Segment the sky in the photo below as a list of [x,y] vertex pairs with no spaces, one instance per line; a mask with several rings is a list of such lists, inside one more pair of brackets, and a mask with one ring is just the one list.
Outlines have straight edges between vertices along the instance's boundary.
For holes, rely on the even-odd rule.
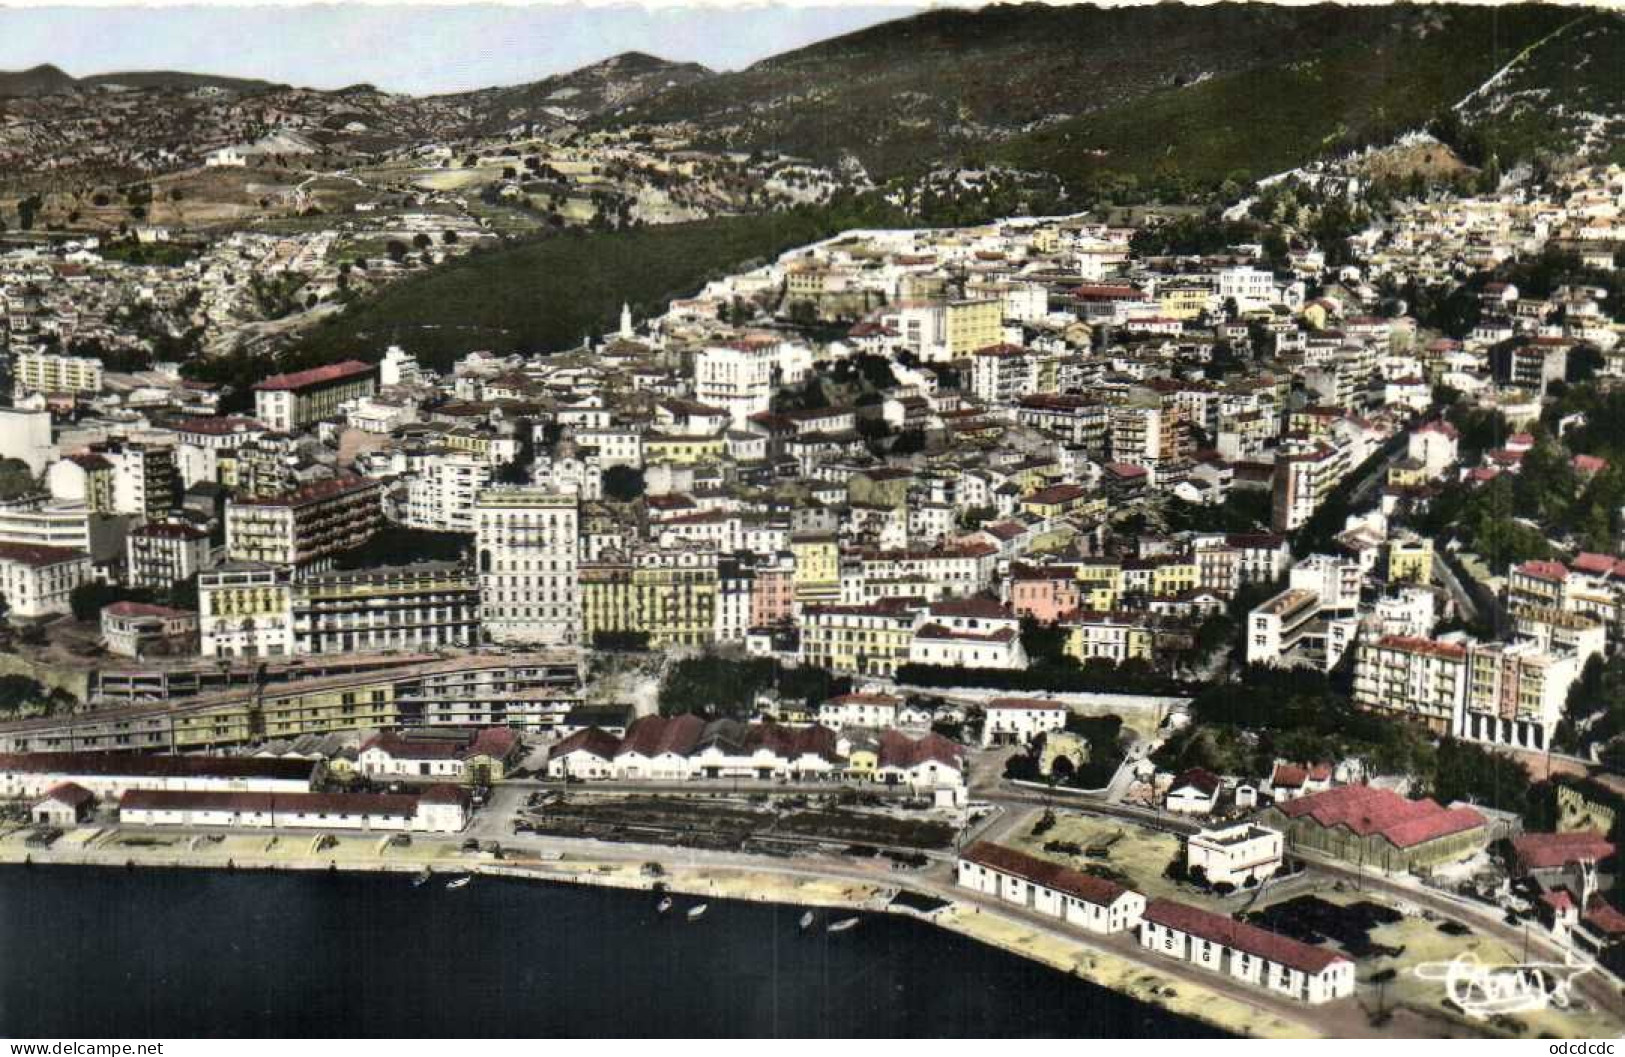
[[658,2],[648,5],[557,0],[523,3],[381,3],[115,6],[31,4],[0,0],[0,70],[19,70],[49,62],[76,76],[119,71],[166,69],[248,77],[323,89],[368,82],[386,90],[423,94],[533,81],[631,49],[729,71],[776,53],[919,11],[927,0],[724,4]]

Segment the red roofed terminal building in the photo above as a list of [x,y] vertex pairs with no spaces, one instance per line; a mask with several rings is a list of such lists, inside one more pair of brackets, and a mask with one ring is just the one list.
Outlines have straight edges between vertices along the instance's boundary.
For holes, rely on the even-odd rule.
[[1310,850],[1386,872],[1404,872],[1464,858],[1483,848],[1492,837],[1487,819],[1476,810],[1463,806],[1445,808],[1431,799],[1411,800],[1390,791],[1363,785],[1349,785],[1275,804],[1260,814],[1258,823],[1286,834],[1288,850]]

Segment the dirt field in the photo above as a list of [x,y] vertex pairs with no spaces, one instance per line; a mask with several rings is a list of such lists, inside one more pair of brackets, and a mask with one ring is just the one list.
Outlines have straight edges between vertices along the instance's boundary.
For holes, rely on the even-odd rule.
[[[1088,872],[1101,872],[1150,897],[1176,898],[1189,902],[1201,898],[1197,890],[1176,884],[1162,874],[1168,864],[1180,855],[1180,841],[1174,836],[1136,826],[1131,823],[1078,815],[1056,811],[1056,826],[1040,836],[1033,836],[1031,826],[1024,826],[1004,838],[1004,842],[1028,854]],[[1076,855],[1045,850],[1044,845],[1051,842],[1071,843],[1086,851],[1091,847],[1109,845],[1104,856]]]

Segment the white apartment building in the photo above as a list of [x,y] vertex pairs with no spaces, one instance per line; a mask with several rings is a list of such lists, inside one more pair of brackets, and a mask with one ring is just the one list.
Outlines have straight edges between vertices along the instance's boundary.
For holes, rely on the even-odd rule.
[[49,546],[90,551],[90,510],[83,502],[51,500],[42,493],[0,503],[0,542]]
[[1358,707],[1422,721],[1434,732],[1483,743],[1535,750],[1546,750],[1562,713],[1570,687],[1580,674],[1578,656],[1556,656],[1542,651],[1537,642],[1479,643],[1455,635],[1441,640],[1386,637],[1360,645],[1356,657],[1354,700]]
[[482,599],[481,621],[492,642],[574,646],[581,634],[581,614],[578,578],[578,499],[535,488],[506,487],[489,489],[479,494],[475,508],[476,552]]
[[103,365],[100,359],[33,351],[20,353],[15,359],[13,366],[13,384],[15,393],[99,393],[103,386]]
[[90,556],[83,551],[59,547],[0,542],[0,594],[9,604],[11,618],[28,618],[67,613],[70,609],[71,592],[91,579],[92,565]]
[[894,695],[869,693],[849,693],[840,695],[822,703],[818,710],[818,724],[836,730],[851,727],[886,729],[896,726],[898,714],[904,703],[903,699]]
[[287,572],[271,565],[252,563],[233,563],[199,574],[198,598],[199,612],[200,654],[204,657],[263,657],[286,656],[294,654],[294,639],[291,589]]
[[1217,296],[1221,303],[1232,298],[1240,310],[1245,311],[1250,308],[1266,307],[1277,299],[1278,293],[1273,273],[1248,266],[1240,266],[1218,272],[1217,280]]
[[735,428],[743,428],[750,416],[768,410],[771,397],[779,388],[799,383],[811,367],[811,350],[788,343],[746,344],[708,346],[696,356],[694,370],[694,398],[702,404],[726,410]]
[[409,527],[434,531],[474,532],[474,510],[477,497],[491,483],[492,469],[487,460],[473,453],[458,451],[420,459],[414,472],[407,477],[407,495],[402,520]]
[[1283,450],[1277,457],[1272,484],[1272,529],[1278,532],[1290,532],[1304,525],[1336,486],[1353,468],[1349,449],[1317,440],[1306,448],[1301,447],[1293,451]]
[[1241,824],[1200,832],[1188,838],[1186,849],[1186,869],[1200,869],[1209,884],[1225,883],[1240,887],[1249,881],[1260,882],[1275,874],[1282,864],[1283,852],[1283,836],[1280,832],[1250,823]]
[[21,460],[27,464],[31,473],[37,475],[45,471],[47,465],[56,458],[56,450],[52,440],[51,414],[44,410],[32,410],[0,406],[0,457]]

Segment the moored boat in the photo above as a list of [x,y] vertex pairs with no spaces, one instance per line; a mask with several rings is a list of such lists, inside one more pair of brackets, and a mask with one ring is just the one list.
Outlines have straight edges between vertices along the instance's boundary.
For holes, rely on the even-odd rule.
[[467,886],[471,881],[471,876],[464,876],[455,879],[447,883],[446,888],[450,890],[460,889]]
[[852,929],[859,923],[860,919],[856,917],[850,917],[831,923],[826,930],[829,932],[841,932]]
[[687,912],[687,916],[689,920],[695,920],[702,916],[708,908],[708,904],[703,903],[691,908]]

